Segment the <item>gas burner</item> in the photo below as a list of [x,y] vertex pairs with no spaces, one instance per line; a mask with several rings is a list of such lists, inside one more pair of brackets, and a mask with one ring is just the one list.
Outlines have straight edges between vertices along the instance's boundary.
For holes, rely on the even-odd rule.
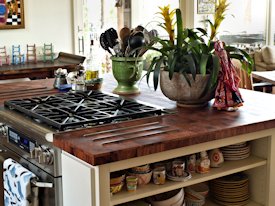
[[32,98],[11,100],[5,102],[4,104],[11,109],[17,111],[21,112],[26,115],[33,118],[36,121],[40,123],[45,123],[54,128],[60,130],[65,130],[75,128],[82,128],[109,123],[125,121],[138,118],[142,118],[150,116],[161,115],[163,111],[159,108],[153,107],[137,101],[122,98],[117,96],[96,91],[88,91],[86,92],[72,92],[56,94],[56,95],[36,97]]

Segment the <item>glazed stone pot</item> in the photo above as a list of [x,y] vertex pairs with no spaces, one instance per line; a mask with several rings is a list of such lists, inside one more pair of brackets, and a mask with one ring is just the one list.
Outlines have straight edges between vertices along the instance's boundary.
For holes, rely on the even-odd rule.
[[195,80],[188,74],[191,84],[191,88],[185,78],[182,74],[178,73],[175,72],[171,80],[169,78],[169,72],[167,71],[162,70],[160,73],[160,86],[163,93],[166,97],[172,100],[177,102],[177,106],[182,107],[203,107],[207,105],[210,100],[214,98],[215,90],[210,91],[206,92],[202,97],[202,95],[205,90],[205,88],[210,77],[210,75],[204,75],[197,74]]
[[139,79],[141,78],[143,67],[144,58],[140,57],[141,58],[129,57],[111,57],[112,63],[112,67],[113,75],[116,80],[118,84],[116,88],[113,91],[113,93],[125,95],[131,94],[135,94],[140,93],[140,91],[136,84]]

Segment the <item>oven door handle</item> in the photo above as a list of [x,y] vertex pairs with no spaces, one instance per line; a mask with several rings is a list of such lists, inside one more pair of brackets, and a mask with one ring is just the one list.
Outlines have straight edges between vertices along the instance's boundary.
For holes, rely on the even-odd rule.
[[36,187],[43,188],[53,188],[53,183],[43,182],[38,182],[35,178],[31,180],[32,185]]

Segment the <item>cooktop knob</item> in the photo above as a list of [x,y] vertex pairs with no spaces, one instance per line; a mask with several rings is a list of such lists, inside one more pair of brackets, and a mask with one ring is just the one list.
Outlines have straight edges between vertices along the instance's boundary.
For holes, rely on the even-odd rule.
[[38,158],[38,163],[43,164],[44,162],[43,161],[43,157],[41,153],[39,154],[37,160]]
[[35,158],[35,149],[34,149],[30,151],[30,158],[33,159]]
[[52,165],[54,161],[54,154],[53,150],[49,149],[48,152],[47,159],[47,163],[45,164]]
[[47,150],[46,150],[42,152],[42,159],[43,163],[49,165],[51,161],[51,153]]
[[39,146],[37,147],[35,147],[34,150],[34,158],[38,158],[41,154],[42,150]]
[[0,135],[5,135],[6,137],[8,129],[8,128],[4,123],[0,123]]

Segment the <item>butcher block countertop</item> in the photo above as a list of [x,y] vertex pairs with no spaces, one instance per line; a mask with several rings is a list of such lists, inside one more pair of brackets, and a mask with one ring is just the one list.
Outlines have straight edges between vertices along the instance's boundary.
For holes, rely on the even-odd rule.
[[[175,102],[171,101],[162,95],[160,91],[156,92],[149,88],[145,82],[140,83],[141,91],[139,95],[127,96],[137,100],[168,108],[172,113],[161,116],[110,124],[102,126],[95,126],[93,128],[62,132],[54,134],[54,145],[79,158],[92,165],[99,165],[160,152],[205,142],[211,141],[258,131],[273,128],[275,127],[275,95],[245,90],[241,90],[245,104],[235,112],[218,111],[212,108],[211,103],[206,107],[202,109],[191,109],[177,108]],[[25,97],[53,94],[59,92],[52,88],[53,83],[53,79],[45,79],[18,83],[6,84],[0,84],[0,104],[3,104],[4,100]],[[111,92],[116,85],[111,75],[105,76],[102,91]]]

